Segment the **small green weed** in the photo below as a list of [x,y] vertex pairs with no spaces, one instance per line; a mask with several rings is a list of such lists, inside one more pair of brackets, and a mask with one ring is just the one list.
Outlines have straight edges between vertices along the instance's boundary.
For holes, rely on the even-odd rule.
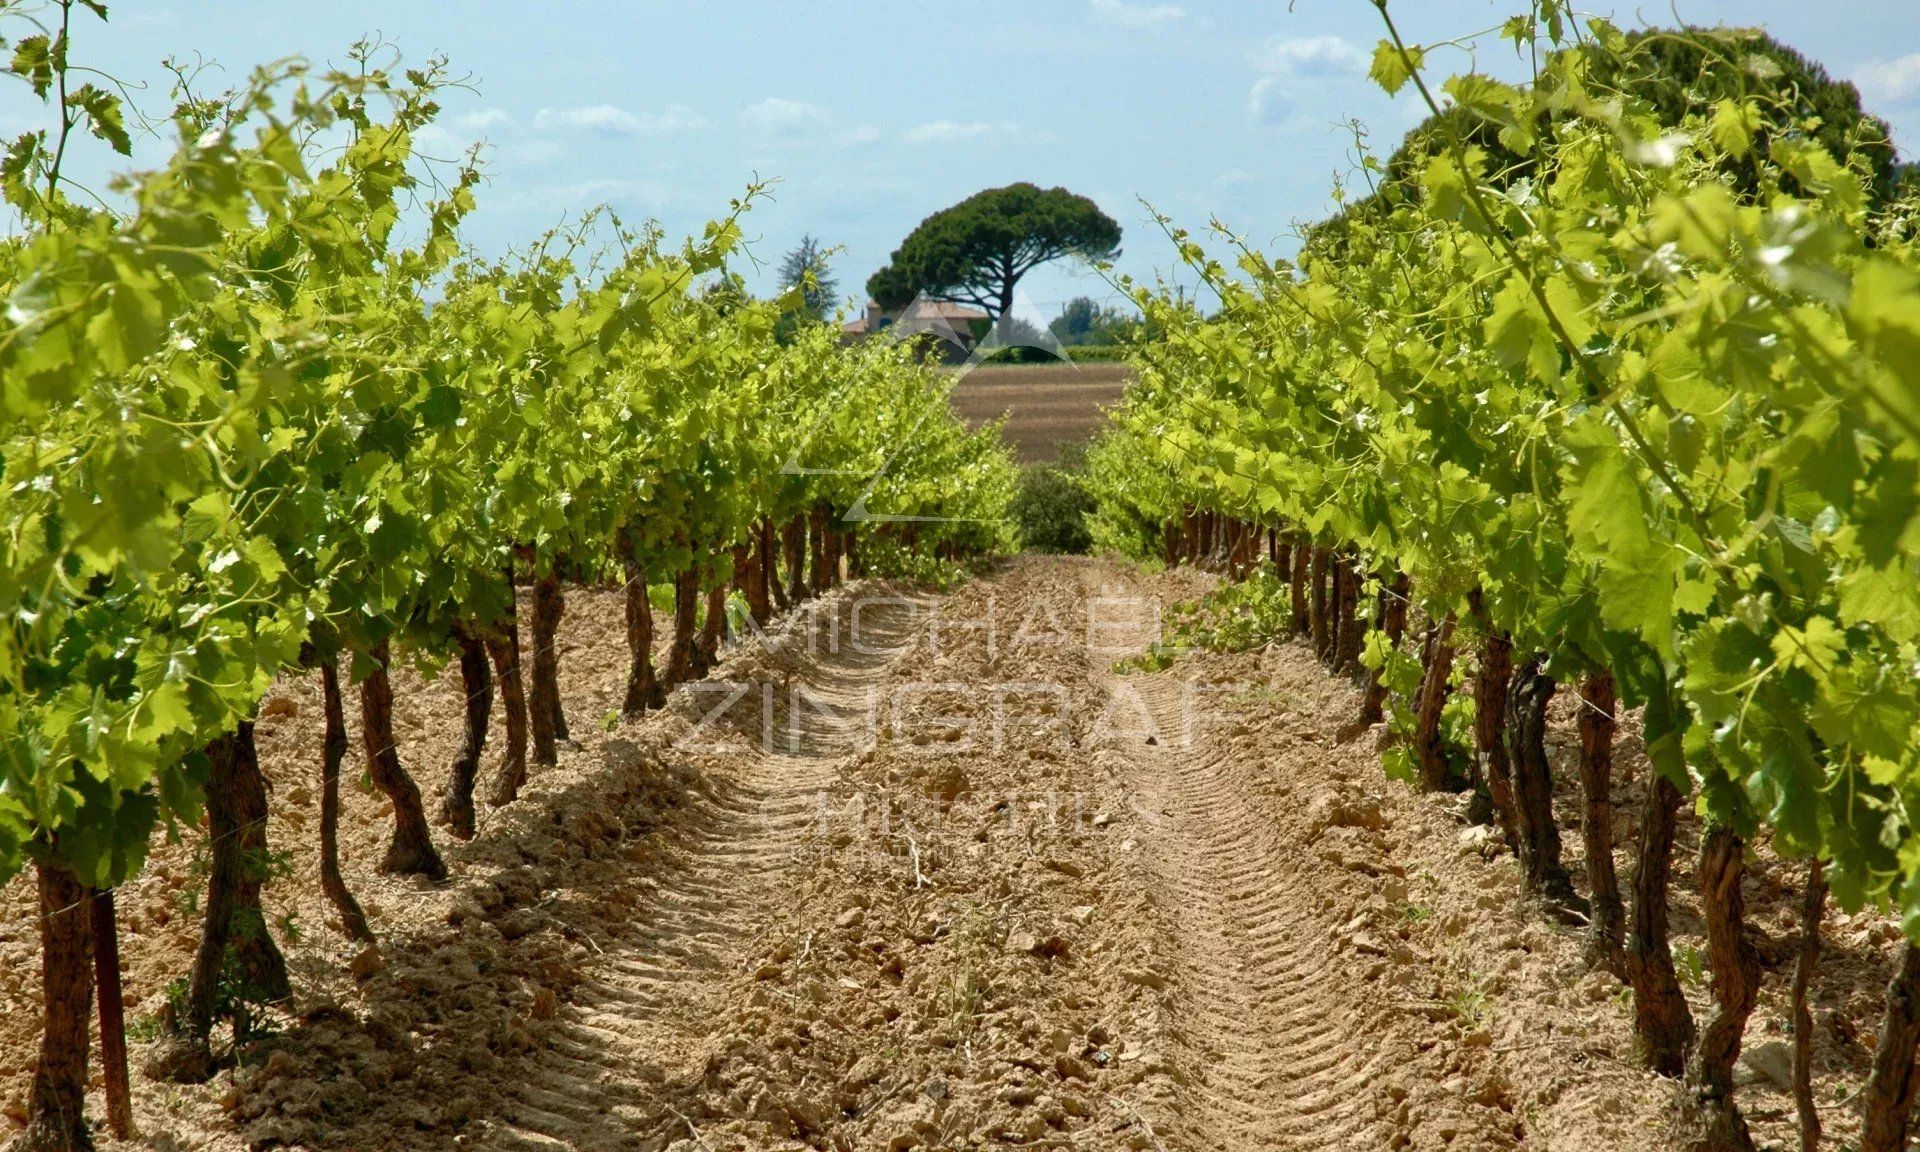
[[1494,997],[1485,980],[1480,974],[1470,971],[1462,983],[1445,997],[1443,1004],[1466,1031],[1478,1031],[1485,1028],[1491,1023],[1494,1005]]
[[1684,943],[1673,949],[1677,974],[1681,982],[1689,988],[1702,988],[1706,981],[1706,969],[1704,952],[1690,943]]
[[1286,639],[1291,633],[1290,597],[1287,584],[1270,565],[1263,564],[1242,581],[1224,584],[1198,600],[1183,602],[1172,607],[1167,638],[1151,643],[1144,653],[1115,662],[1114,673],[1162,671],[1171,666],[1182,652],[1197,649],[1228,653],[1252,651]]

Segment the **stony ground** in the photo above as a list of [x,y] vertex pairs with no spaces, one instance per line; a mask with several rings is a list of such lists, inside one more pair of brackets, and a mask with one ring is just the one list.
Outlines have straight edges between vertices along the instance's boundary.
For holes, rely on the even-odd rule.
[[[1633,1068],[1624,989],[1581,963],[1581,939],[1522,902],[1516,866],[1446,798],[1421,797],[1381,776],[1372,734],[1351,731],[1358,696],[1294,644],[1238,655],[1190,653],[1162,672],[1116,672],[1172,604],[1206,590],[1206,576],[1143,573],[1109,561],[1021,558],[942,597],[869,586],[839,591],[768,640],[737,646],[714,678],[638,724],[612,714],[625,671],[617,594],[574,591],[562,635],[563,688],[575,742],[469,845],[443,841],[454,879],[442,887],[372,875],[389,814],[375,793],[348,788],[344,835],[349,880],[367,906],[381,943],[356,949],[327,921],[315,856],[318,684],[282,684],[261,727],[263,765],[273,784],[273,837],[291,872],[270,890],[270,914],[291,916],[296,999],[248,1063],[193,1089],[135,1080],[141,1130],[155,1148],[822,1149],[1655,1149],[1667,1147],[1668,1085]],[[1895,934],[1879,917],[1835,915],[1818,997],[1820,1089],[1837,1142],[1850,1131],[1842,1099],[1860,1081]],[[121,894],[130,997],[149,1015],[192,954],[198,881],[191,833]],[[17,1118],[31,1065],[38,1010],[30,887],[17,881],[0,892],[0,1102]],[[428,792],[440,787],[458,735],[459,686],[407,672],[396,685],[404,756]],[[1791,1102],[1773,1079],[1784,1043],[1784,968],[1771,974],[1750,1034],[1743,1098],[1764,1140],[1791,1146]],[[1757,925],[1775,945],[1790,939],[1797,876],[1762,849],[1750,895]],[[1684,866],[1676,880],[1676,946],[1698,1009],[1706,989],[1690,968],[1700,931]],[[1630,845],[1639,751],[1629,732],[1621,748],[1620,842]],[[1571,714],[1556,714],[1556,769],[1572,754]],[[1561,825],[1578,828],[1570,793]]]

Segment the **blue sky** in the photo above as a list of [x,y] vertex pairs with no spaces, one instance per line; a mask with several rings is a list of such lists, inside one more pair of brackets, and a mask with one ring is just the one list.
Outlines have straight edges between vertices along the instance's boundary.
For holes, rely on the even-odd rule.
[[[194,4],[120,0],[109,24],[82,22],[75,58],[151,88],[144,102],[163,112],[161,58],[199,53],[238,80],[252,64],[294,54],[338,62],[353,39],[376,30],[414,61],[444,51],[478,90],[449,94],[433,149],[449,156],[476,138],[489,143],[489,176],[469,238],[490,253],[527,241],[561,217],[605,201],[630,218],[655,217],[677,235],[718,214],[755,174],[779,179],[774,200],[751,215],[756,288],[770,288],[772,265],[806,231],[846,248],[834,261],[843,294],[852,295],[920,218],[981,188],[1017,180],[1063,185],[1096,199],[1125,228],[1123,270],[1145,277],[1169,269],[1172,251],[1145,218],[1142,197],[1197,230],[1215,213],[1260,244],[1285,249],[1291,225],[1325,216],[1334,177],[1351,171],[1350,117],[1362,119],[1383,152],[1419,117],[1409,98],[1391,102],[1365,79],[1365,61],[1382,29],[1368,0],[1224,3],[1195,0],[983,0],[959,6],[748,0],[624,3],[551,0],[545,3],[204,0]],[[1920,26],[1908,0],[1678,0],[1678,12],[1691,22],[1760,24],[1863,87],[1868,106],[1891,120],[1908,156],[1920,151]],[[1524,0],[1397,0],[1393,9],[1409,38],[1427,42],[1481,30],[1524,8]],[[1047,267],[1022,284],[1035,308],[1050,315],[1070,295],[1110,293],[1096,275]],[[0,92],[0,130],[16,133],[37,110],[23,89]],[[1483,69],[1512,72],[1512,51],[1490,41],[1478,53]],[[1635,5],[1598,0],[1582,6],[1634,22]],[[97,181],[110,166],[88,155],[75,175]],[[1449,70],[1467,66],[1465,55],[1448,51],[1433,60]],[[1664,1],[1640,9],[1665,16]]]

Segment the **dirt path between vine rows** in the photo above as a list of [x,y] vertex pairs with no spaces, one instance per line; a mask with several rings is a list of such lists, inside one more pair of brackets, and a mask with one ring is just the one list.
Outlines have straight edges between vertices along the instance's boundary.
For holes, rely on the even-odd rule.
[[[659,1145],[661,1134],[691,1137],[698,1131],[674,1105],[673,1063],[704,1048],[730,976],[744,960],[740,946],[782,901],[803,840],[838,781],[838,764],[864,734],[866,699],[885,672],[887,652],[910,624],[914,602],[887,600],[861,613],[861,645],[840,644],[796,670],[802,683],[797,698],[785,673],[778,693],[770,679],[733,680],[726,676],[683,694],[682,702],[709,706],[676,746],[726,758],[726,767],[683,808],[675,836],[632,881],[631,913],[609,939],[598,943],[564,1003],[557,1004],[546,1046],[518,1064],[474,1147],[607,1149]],[[841,599],[827,605],[829,628],[848,620]],[[804,701],[799,716],[788,716],[795,698]]]
[[1141,715],[1152,716],[1156,742],[1112,741],[1123,749],[1123,776],[1135,791],[1135,811],[1146,814],[1146,883],[1172,928],[1163,950],[1173,996],[1187,1025],[1179,1039],[1191,1076],[1182,1078],[1169,1128],[1186,1148],[1388,1146],[1380,1105],[1367,1086],[1395,1064],[1383,1042],[1390,1021],[1361,1008],[1363,976],[1318,921],[1311,885],[1285,847],[1282,821],[1245,766],[1206,742],[1187,747],[1192,712],[1219,718],[1224,712],[1209,697],[1168,676],[1150,676],[1138,688],[1122,680],[1111,682],[1115,693],[1137,692]]
[[[142,1128],[159,1148],[647,1150],[1046,1148],[1103,1149],[1654,1149],[1668,1146],[1668,1087],[1633,1067],[1624,990],[1582,963],[1580,938],[1524,904],[1514,863],[1445,798],[1421,797],[1382,776],[1373,734],[1348,728],[1358,697],[1296,642],[1245,654],[1189,653],[1156,672],[1116,662],[1142,651],[1171,606],[1214,586],[1193,572],[1145,573],[1111,561],[1021,557],[942,596],[866,585],[837,592],[770,642],[736,646],[713,677],[638,724],[607,713],[624,673],[618,594],[573,593],[561,641],[573,742],[515,806],[490,811],[473,844],[443,844],[454,878],[441,887],[371,874],[387,814],[375,796],[348,793],[348,869],[381,938],[374,950],[343,943],[318,902],[304,789],[316,759],[311,686],[289,681],[275,696],[296,702],[263,727],[263,764],[275,788],[274,844],[289,853],[291,875],[270,887],[270,913],[298,912],[294,999],[275,1034],[209,1085],[176,1089],[135,1077]],[[197,884],[188,847],[165,846],[124,904],[136,1015],[150,1015],[189,957],[198,916],[179,897]],[[403,749],[427,791],[438,787],[457,727],[457,684],[399,677]],[[31,959],[17,881],[0,922],[9,1111],[30,1067]],[[1743,1088],[1763,1124],[1779,1126],[1777,1092]],[[1695,926],[1681,899],[1676,927],[1684,946]],[[1748,1042],[1769,1036],[1770,1004]]]
[[[1434,813],[1402,789],[1397,796],[1380,777],[1371,742],[1342,727],[1355,705],[1353,687],[1325,676],[1302,647],[1290,645],[1259,654],[1189,654],[1167,670],[1103,677],[1112,699],[1136,699],[1157,739],[1110,741],[1143,826],[1142,878],[1165,928],[1152,939],[1175,1019],[1176,1086],[1163,1125],[1168,1147],[1245,1149],[1602,1148],[1658,1147],[1659,1106],[1638,1075],[1619,1067],[1611,1078],[1543,1056],[1557,1025],[1552,1012],[1497,1011],[1475,952],[1551,950],[1546,932],[1474,937],[1492,910],[1520,911],[1510,876],[1493,881],[1458,866],[1449,829],[1420,828]],[[1138,595],[1164,605],[1168,590],[1096,568],[1088,571],[1090,595]],[[1576,971],[1562,954],[1560,973],[1536,969],[1549,985]],[[1443,858],[1428,862],[1404,851],[1438,846]],[[1585,1081],[1571,1101],[1559,1097],[1572,1081]]]

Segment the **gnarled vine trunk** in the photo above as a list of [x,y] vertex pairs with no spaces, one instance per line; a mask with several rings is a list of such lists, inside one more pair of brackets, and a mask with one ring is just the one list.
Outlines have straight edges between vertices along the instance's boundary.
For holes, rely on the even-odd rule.
[[27,1126],[10,1148],[15,1152],[69,1152],[93,1148],[83,1110],[88,1079],[89,1027],[92,999],[92,920],[89,891],[72,872],[52,861],[35,861],[41,947],[41,975],[43,994],[43,1024],[38,1059],[29,1094]]
[[1338,602],[1334,659],[1335,672],[1347,674],[1358,670],[1364,630],[1358,609],[1362,582],[1356,562],[1349,556],[1338,556],[1335,565]]
[[1309,600],[1309,589],[1311,581],[1311,548],[1303,541],[1296,544],[1293,549],[1289,583],[1291,624],[1293,633],[1299,636],[1311,635],[1312,618]]
[[764,566],[765,558],[761,550],[759,532],[755,529],[750,543],[736,547],[735,552],[738,582],[745,600],[748,614],[756,625],[764,626],[772,617],[772,607],[769,595],[767,574]]
[[320,875],[323,891],[341,918],[342,929],[353,939],[372,943],[373,936],[363,911],[346,885],[340,866],[338,843],[340,770],[348,750],[348,738],[336,661],[329,660],[321,664],[324,722],[320,827]]
[[696,675],[695,647],[699,628],[700,575],[696,568],[690,566],[674,578],[674,629],[668,655],[665,683],[671,686],[692,680]]
[[729,549],[732,565],[732,578],[730,588],[741,596],[743,601],[750,604],[752,596],[753,571],[755,563],[754,552],[745,544],[735,544]]
[[1450,790],[1454,785],[1453,771],[1447,757],[1442,722],[1445,705],[1451,693],[1450,679],[1455,656],[1452,640],[1457,624],[1454,614],[1448,613],[1443,620],[1430,626],[1423,647],[1423,672],[1416,698],[1413,752],[1421,787],[1428,791]]
[[474,788],[488,733],[493,687],[486,647],[473,628],[461,621],[450,630],[457,649],[463,689],[463,739],[454,759],[442,799],[440,816],[455,837],[469,841],[475,833]]
[[1344,627],[1346,623],[1346,564],[1344,556],[1336,551],[1329,551],[1327,573],[1327,627],[1326,650],[1323,655],[1328,671],[1336,673],[1340,671],[1340,654],[1344,644]]
[[1920,1087],[1920,1078],[1915,1071],[1916,1048],[1920,1046],[1920,947],[1909,941],[1903,945],[1899,965],[1887,988],[1885,1009],[1871,1071],[1862,1095],[1863,1126],[1860,1152],[1905,1152],[1912,1134],[1916,1094]]
[[532,645],[532,680],[529,706],[535,764],[551,767],[557,764],[557,742],[567,738],[558,682],[559,664],[557,632],[564,613],[564,597],[555,567],[549,565],[535,577],[532,589],[531,641]]
[[259,898],[267,867],[265,831],[267,805],[250,723],[243,722],[238,729],[211,742],[205,749],[210,773],[204,790],[210,858],[202,933],[189,979],[183,1019],[174,1020],[176,1032],[156,1065],[165,1077],[180,1082],[201,1082],[214,1073],[210,1044],[217,1004],[230,958],[249,998],[276,1000],[291,995],[285,963],[269,934]]
[[1680,1076],[1695,1033],[1691,1014],[1674,969],[1669,939],[1668,897],[1678,810],[1683,799],[1678,789],[1660,772],[1649,772],[1641,815],[1626,954],[1628,977],[1633,989],[1636,1046],[1641,1060],[1654,1071],[1667,1076]]
[[[1404,573],[1396,573],[1391,580],[1383,580],[1377,606],[1376,616],[1388,647],[1396,651],[1404,638],[1407,621],[1407,611],[1410,580]],[[1370,725],[1380,723],[1384,718],[1384,707],[1387,691],[1380,668],[1369,669],[1367,686],[1360,717],[1361,724]]]
[[1545,749],[1546,712],[1558,685],[1544,671],[1544,658],[1536,654],[1515,671],[1511,681],[1506,720],[1507,751],[1511,767],[1519,838],[1519,855],[1528,889],[1559,903],[1571,902],[1573,892],[1570,877],[1561,859],[1561,844],[1552,806],[1552,776]]
[[490,800],[496,807],[514,803],[528,775],[528,707],[522,672],[521,651],[516,609],[510,608],[508,615],[486,634],[484,642],[494,667],[495,678],[499,687],[506,732],[506,744]]
[[1512,645],[1510,635],[1494,628],[1485,608],[1482,592],[1476,588],[1469,596],[1470,608],[1483,633],[1475,681],[1475,728],[1476,760],[1480,778],[1473,783],[1486,791],[1488,814],[1497,821],[1508,845],[1516,854],[1520,851],[1519,823],[1506,744],[1505,724],[1512,671]]
[[1346,576],[1346,598],[1342,607],[1345,616],[1340,621],[1340,671],[1352,676],[1359,674],[1359,652],[1367,640],[1367,623],[1359,614],[1359,596],[1367,583],[1361,576],[1358,557],[1348,557],[1342,567]]
[[765,585],[766,596],[777,610],[785,612],[789,607],[787,591],[780,578],[778,563],[780,548],[777,531],[770,518],[763,517],[758,524],[757,541],[761,559],[761,575]]
[[1808,1006],[1809,993],[1821,953],[1821,927],[1828,891],[1823,861],[1816,857],[1809,866],[1801,912],[1801,931],[1792,978],[1790,997],[1791,1024],[1794,1036],[1793,1087],[1801,1152],[1816,1152],[1823,1132],[1812,1085],[1812,1069],[1814,1022]]
[[794,515],[783,529],[783,536],[787,577],[787,601],[789,606],[797,606],[805,601],[809,595],[806,568],[808,525],[807,513],[801,512]]
[[253,723],[242,721],[233,737],[235,752],[226,781],[220,781],[218,765],[208,788],[223,787],[231,793],[232,838],[239,846],[236,896],[229,948],[251,990],[263,1000],[278,1001],[291,996],[291,985],[285,959],[269,933],[260,895],[272,869],[267,833],[269,810],[265,779],[260,770]]
[[1745,1121],[1735,1102],[1733,1075],[1748,1020],[1757,1002],[1761,968],[1759,957],[1746,931],[1741,883],[1744,872],[1744,841],[1727,825],[1713,825],[1702,841],[1698,870],[1707,940],[1707,963],[1712,976],[1715,1009],[1702,1030],[1688,1066],[1688,1127],[1684,1143],[1690,1152],[1746,1152],[1753,1145]]
[[1260,534],[1254,525],[1246,521],[1234,520],[1234,543],[1230,552],[1230,569],[1235,579],[1244,579],[1257,563],[1260,540]]
[[438,880],[446,878],[446,868],[433,844],[420,790],[401,763],[392,726],[392,690],[388,674],[389,646],[384,640],[368,651],[374,669],[360,686],[363,739],[372,783],[393,803],[394,831],[379,869],[384,873],[423,875]]
[[622,708],[625,715],[631,718],[664,705],[667,696],[656,678],[652,660],[654,628],[647,573],[629,546],[622,549],[625,580],[624,597],[626,637],[630,660],[628,680]]
[[1331,622],[1328,584],[1329,564],[1326,550],[1316,547],[1312,551],[1309,572],[1309,592],[1311,603],[1311,641],[1315,652],[1324,662],[1331,654]]
[[90,901],[90,913],[95,985],[98,991],[103,1083],[109,1129],[116,1138],[124,1140],[133,1136],[133,1119],[125,1027],[124,1002],[114,890],[93,890]]
[[727,587],[717,582],[707,590],[704,621],[695,642],[694,660],[698,676],[705,676],[718,664],[720,648],[725,637],[726,621]]
[[809,545],[812,551],[811,590],[816,595],[824,593],[831,587],[832,558],[830,546],[829,508],[823,504],[816,504],[809,513]]
[[1613,860],[1612,753],[1616,720],[1616,688],[1611,672],[1602,670],[1590,673],[1581,681],[1578,725],[1581,741],[1580,773],[1584,799],[1583,832],[1590,907],[1588,948],[1590,961],[1624,977],[1625,914]]

